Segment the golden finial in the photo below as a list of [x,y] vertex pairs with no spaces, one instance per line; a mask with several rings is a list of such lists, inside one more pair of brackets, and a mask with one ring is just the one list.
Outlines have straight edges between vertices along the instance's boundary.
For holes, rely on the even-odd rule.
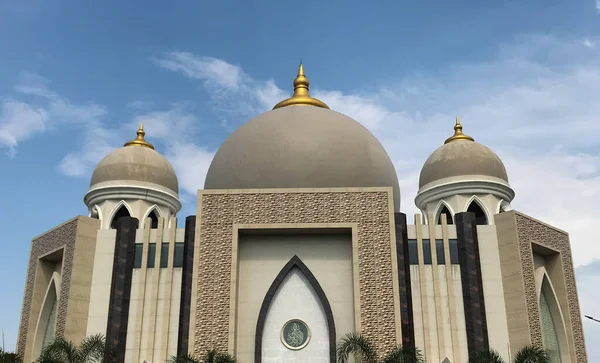
[[309,86],[310,82],[306,77],[304,73],[303,63],[300,63],[299,67],[298,74],[294,81],[294,92],[291,98],[286,99],[280,102],[272,108],[275,109],[280,108],[292,105],[307,105],[330,109],[326,104],[319,100],[310,96],[309,91]]
[[474,141],[474,140],[471,136],[465,135],[462,131],[463,128],[461,124],[458,116],[456,116],[456,123],[454,127],[454,135],[451,137],[445,140],[445,144],[453,141],[460,140],[467,140]]
[[154,147],[151,143],[147,142],[144,138],[145,134],[145,132],[143,128],[143,123],[140,123],[139,129],[137,131],[137,135],[136,139],[129,141],[124,144],[124,146],[140,146],[147,147],[153,149],[154,149]]

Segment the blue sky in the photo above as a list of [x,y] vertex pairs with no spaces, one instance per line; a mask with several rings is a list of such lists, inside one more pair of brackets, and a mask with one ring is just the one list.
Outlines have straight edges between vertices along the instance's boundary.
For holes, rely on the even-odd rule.
[[[505,160],[511,184],[518,193],[512,206],[570,232],[583,313],[600,315],[595,303],[600,297],[594,282],[600,277],[600,248],[597,243],[595,206],[600,202],[600,102],[600,7],[594,0],[510,1],[496,2],[462,1],[366,1],[241,2],[175,1],[68,1],[0,0],[0,168],[3,193],[0,214],[1,244],[5,253],[0,255],[0,274],[5,298],[0,300],[0,324],[4,327],[7,348],[15,346],[30,239],[77,214],[88,214],[82,200],[94,166],[107,152],[134,137],[138,121],[145,121],[148,139],[171,160],[178,173],[184,206],[179,219],[194,213],[193,193],[200,188],[214,151],[234,128],[288,96],[299,60],[303,60],[312,91],[334,109],[350,115],[369,128],[383,143],[397,167],[402,191],[402,210],[409,215],[416,212],[413,201],[420,167],[429,154],[451,134],[454,116],[460,114],[466,133],[495,150]],[[600,324],[585,321],[590,361],[600,360],[600,350],[591,343],[600,337]]]

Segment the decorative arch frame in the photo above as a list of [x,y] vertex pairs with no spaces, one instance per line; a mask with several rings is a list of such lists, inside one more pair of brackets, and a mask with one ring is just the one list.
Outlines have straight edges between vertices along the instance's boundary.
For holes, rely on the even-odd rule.
[[[567,336],[565,320],[561,310],[558,301],[555,290],[545,267],[542,266],[537,268],[535,272],[535,277],[536,293],[538,305],[545,288],[551,295],[550,307],[553,319],[558,336],[561,358],[565,362],[570,360],[570,351]],[[541,325],[541,314],[540,316],[540,327]],[[561,326],[556,326],[558,322]]]
[[467,212],[472,202],[473,203],[477,203],[484,213],[486,217],[487,223],[487,225],[491,225],[493,221],[492,217],[490,214],[490,212],[486,206],[477,195],[473,195],[466,203],[464,208],[464,212]]
[[42,307],[40,311],[36,325],[34,338],[34,342],[32,350],[32,357],[37,357],[41,354],[43,341],[48,322],[49,317],[51,313],[50,309],[52,308],[49,298],[53,292],[56,303],[59,304],[61,283],[61,275],[55,271],[52,275],[45,292],[44,299],[42,303]]
[[146,221],[152,211],[156,211],[157,215],[158,218],[163,217],[164,219],[164,216],[160,208],[157,204],[154,204],[148,208],[142,220],[141,227],[139,227],[143,229],[145,226]]
[[445,206],[451,214],[451,218],[454,224],[454,212],[447,202],[442,199],[438,202],[438,203],[435,209],[434,219],[434,223],[437,224],[437,222],[440,216],[442,208]]
[[296,267],[304,275],[315,292],[323,308],[326,318],[328,328],[329,340],[329,355],[331,363],[335,363],[336,359],[336,335],[334,319],[330,304],[326,296],[324,291],[315,277],[310,270],[297,255],[294,255],[286,264],[278,274],[269,288],[262,303],[259,314],[256,328],[255,339],[255,363],[262,363],[262,341],[266,319],[270,307],[276,293],[286,277]]
[[127,210],[128,212],[131,217],[135,217],[134,216],[130,206],[128,204],[125,200],[120,200],[113,208],[110,214],[110,218],[106,221],[108,222],[107,228],[110,228],[110,226],[115,215],[120,209],[123,205]]

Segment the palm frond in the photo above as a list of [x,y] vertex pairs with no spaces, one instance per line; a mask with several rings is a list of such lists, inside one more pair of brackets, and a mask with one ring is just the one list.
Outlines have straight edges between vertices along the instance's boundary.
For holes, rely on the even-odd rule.
[[56,338],[55,340],[43,349],[41,354],[37,362],[43,363],[62,362],[77,362],[77,350],[75,346],[70,342],[62,338]]
[[550,358],[546,351],[542,348],[538,346],[529,345],[531,346],[526,346],[519,350],[515,356],[514,363],[550,363]]
[[82,363],[95,362],[103,360],[105,355],[105,348],[106,346],[104,337],[101,333],[96,335],[88,336],[81,342],[77,348],[77,362]]
[[341,340],[336,349],[338,363],[347,363],[350,356],[353,356],[361,360],[362,363],[376,363],[378,358],[376,350],[373,344],[365,337],[358,333],[349,333]]
[[169,360],[170,363],[199,363],[199,361],[192,355],[188,353],[189,354],[185,354],[177,356],[172,356]]
[[468,363],[504,363],[504,361],[498,352],[492,349],[483,349],[472,353],[469,357]]
[[384,358],[383,363],[425,363],[424,357],[422,353],[418,348],[410,346],[397,346]]

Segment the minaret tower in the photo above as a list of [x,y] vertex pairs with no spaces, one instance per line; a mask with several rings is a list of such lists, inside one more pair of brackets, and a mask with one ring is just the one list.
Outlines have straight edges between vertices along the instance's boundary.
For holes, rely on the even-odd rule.
[[475,213],[477,220],[477,224],[494,224],[493,215],[510,210],[510,204],[515,194],[508,182],[508,176],[504,165],[500,158],[491,150],[487,147],[474,141],[473,137],[463,134],[463,128],[457,116],[453,136],[449,137],[442,146],[432,153],[425,163],[421,171],[419,182],[419,190],[415,199],[416,206],[422,211],[426,224],[430,215],[437,224],[441,223],[441,215],[444,214],[449,224],[453,223],[454,214],[467,211]]
[[123,147],[115,150],[102,159],[93,172],[89,189],[84,198],[84,202],[88,208],[90,216],[101,220],[101,229],[107,229],[114,228],[116,221],[121,217],[131,216],[140,219],[140,227],[144,226],[145,221],[149,217],[153,228],[157,227],[160,217],[167,221],[165,227],[169,226],[170,217],[175,215],[182,208],[178,196],[178,181],[175,171],[167,159],[155,150],[153,145],[145,140],[145,131],[140,123],[136,138],[125,143]]

